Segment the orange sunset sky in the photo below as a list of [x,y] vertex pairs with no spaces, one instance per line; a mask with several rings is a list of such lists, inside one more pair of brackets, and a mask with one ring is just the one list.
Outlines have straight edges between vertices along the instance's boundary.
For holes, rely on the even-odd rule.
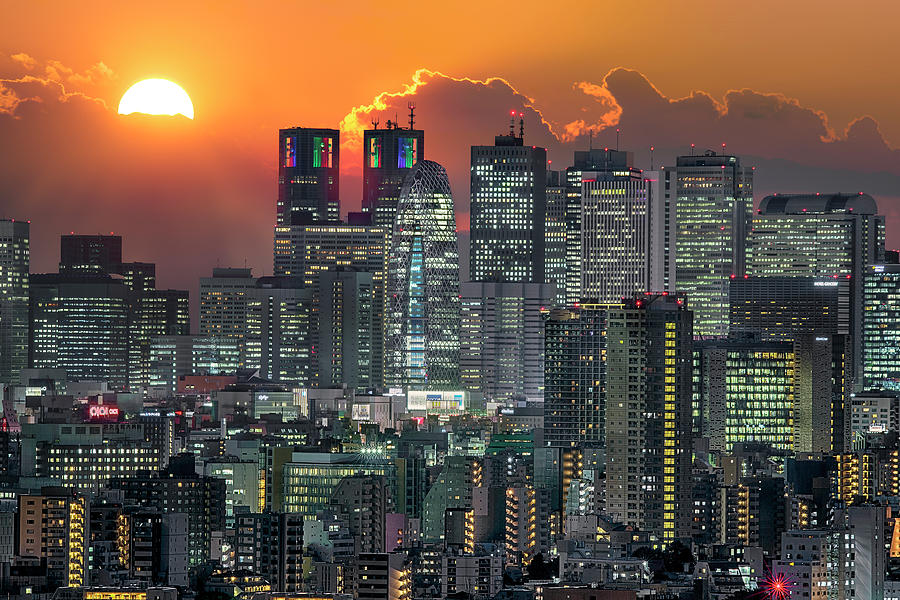
[[[868,191],[888,216],[889,245],[900,245],[900,68],[900,2],[764,1],[750,2],[526,2],[383,3],[371,2],[7,2],[0,20],[0,215],[32,221],[32,272],[53,270],[58,257],[58,235],[70,232],[123,234],[126,260],[156,261],[160,285],[196,290],[198,278],[214,266],[252,266],[257,274],[271,273],[277,129],[286,126],[342,127],[342,211],[359,209],[361,190],[360,130],[374,117],[405,120],[407,101],[415,97],[418,125],[426,130],[426,157],[443,163],[450,171],[460,230],[467,229],[469,145],[486,144],[505,129],[510,108],[526,113],[526,142],[548,147],[554,168],[568,166],[573,149],[586,148],[592,131],[595,145],[615,145],[615,128],[621,129],[620,148],[634,151],[638,167],[649,168],[649,146],[654,144],[656,167],[690,148],[726,148],[756,166],[757,199],[772,191]],[[154,76],[181,84],[194,101],[196,119],[116,115],[119,98],[132,83]]]

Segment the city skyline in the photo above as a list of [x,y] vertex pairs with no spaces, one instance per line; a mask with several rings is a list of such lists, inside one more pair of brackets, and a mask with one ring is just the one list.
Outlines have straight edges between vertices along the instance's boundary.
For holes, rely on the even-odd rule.
[[0,25],[0,470],[0,592],[10,600],[710,600],[900,600],[900,250],[900,130],[894,60],[900,5],[849,7],[834,0],[718,6],[638,0],[631,3],[421,3],[305,2],[133,3],[85,2],[18,5]]
[[[501,44],[482,25],[507,12],[499,7],[479,7],[485,13],[460,29],[472,33],[473,47],[442,52],[429,37],[436,24],[415,21],[401,10],[390,16],[359,8],[352,27],[336,32],[329,67],[355,77],[328,77],[326,65],[303,63],[296,77],[272,74],[288,60],[281,40],[261,40],[252,53],[230,61],[203,48],[201,41],[233,29],[236,5],[225,5],[222,15],[207,23],[196,8],[187,9],[179,26],[161,31],[165,14],[141,13],[141,25],[124,20],[125,37],[106,33],[111,19],[127,17],[128,10],[106,11],[93,22],[73,8],[40,17],[56,38],[28,36],[22,23],[35,16],[30,7],[10,16],[0,50],[0,134],[21,149],[0,173],[8,188],[2,216],[40,221],[32,247],[36,271],[52,267],[56,235],[72,231],[125,233],[131,254],[159,263],[163,286],[187,288],[195,276],[217,266],[251,266],[258,275],[272,274],[266,245],[255,242],[272,223],[275,197],[273,143],[278,129],[296,125],[342,129],[342,211],[358,210],[362,199],[363,132],[373,119],[406,121],[408,101],[417,102],[416,126],[429,136],[428,157],[448,168],[461,231],[467,231],[469,146],[487,144],[505,129],[509,109],[525,113],[527,142],[547,148],[553,165],[569,165],[572,151],[588,149],[591,127],[595,146],[616,146],[634,152],[637,168],[650,169],[650,146],[654,145],[654,168],[674,162],[675,155],[722,147],[756,167],[756,198],[772,192],[865,191],[880,200],[889,223],[896,222],[894,207],[900,180],[900,122],[888,101],[892,84],[882,78],[863,85],[865,75],[851,66],[863,62],[875,70],[884,57],[882,36],[866,35],[865,43],[839,52],[815,43],[812,33],[795,33],[777,53],[757,49],[751,38],[734,40],[723,28],[704,27],[712,17],[701,12],[660,6],[648,26],[656,31],[666,17],[688,38],[704,39],[702,49],[655,42],[642,48],[618,31],[602,40],[574,35],[554,42],[555,51],[543,54],[522,41],[544,25],[528,3],[507,16],[522,34]],[[150,76],[168,77],[184,87],[196,106],[195,120],[116,116],[118,100],[131,83]],[[364,28],[393,22],[407,34],[381,44],[390,60],[359,70],[359,53],[336,51],[360,45]],[[815,22],[825,29],[847,25],[832,6],[816,3]],[[61,25],[68,20],[96,33],[97,41],[76,43]],[[260,235],[243,236],[220,248],[212,244],[220,228],[248,230]],[[52,145],[65,168],[49,173],[43,161],[43,149]],[[264,9],[247,17],[260,29],[271,23]],[[336,24],[336,17],[318,8],[307,16]],[[586,54],[578,51],[591,43],[605,51]],[[272,66],[253,73],[249,65],[262,61]],[[416,52],[403,52],[411,39],[420,41]],[[785,18],[802,11],[803,2],[793,5]],[[298,82],[321,82],[306,91]],[[160,230],[169,238],[164,248],[159,244]],[[841,95],[836,88],[853,89],[853,95]],[[750,12],[747,26],[762,17]],[[889,27],[887,14],[875,27]],[[586,23],[595,9],[583,9]],[[59,134],[72,143],[59,145]]]

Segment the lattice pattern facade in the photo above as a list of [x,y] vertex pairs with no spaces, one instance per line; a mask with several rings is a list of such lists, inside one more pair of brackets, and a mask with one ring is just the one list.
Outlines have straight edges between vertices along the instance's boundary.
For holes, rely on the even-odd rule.
[[419,161],[407,176],[401,192],[394,224],[388,266],[385,360],[387,385],[415,389],[447,389],[459,386],[459,343],[460,309],[459,262],[452,197],[446,169],[433,161]]

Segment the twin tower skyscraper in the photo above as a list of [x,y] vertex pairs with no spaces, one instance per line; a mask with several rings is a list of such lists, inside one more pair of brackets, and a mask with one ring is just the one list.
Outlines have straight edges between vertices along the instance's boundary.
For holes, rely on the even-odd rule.
[[[320,385],[345,384],[356,387],[391,387],[449,389],[459,386],[459,261],[453,201],[446,169],[435,162],[424,160],[424,131],[415,129],[412,109],[408,128],[389,121],[385,127],[365,131],[363,139],[363,211],[349,214],[346,222],[340,221],[340,146],[338,129],[285,128],[279,132],[279,177],[275,242],[275,275],[301,277],[304,285],[313,289],[311,322],[316,330],[317,378]],[[363,272],[370,285],[354,288],[353,302],[345,302],[335,272],[354,278]]]

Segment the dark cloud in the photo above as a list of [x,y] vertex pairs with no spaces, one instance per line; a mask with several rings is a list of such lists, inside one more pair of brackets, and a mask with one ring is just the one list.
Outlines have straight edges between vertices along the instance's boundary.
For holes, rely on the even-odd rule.
[[[0,133],[5,157],[0,163],[0,215],[32,220],[33,270],[51,270],[58,260],[58,235],[70,232],[115,232],[124,236],[126,259],[157,262],[161,284],[196,290],[197,278],[216,265],[253,266],[257,273],[270,273],[275,196],[274,140],[277,124],[256,130],[252,139],[237,140],[233,131],[213,131],[202,123],[176,117],[120,116],[98,97],[116,74],[101,64],[79,70],[22,54],[0,63]],[[461,230],[467,227],[470,145],[493,143],[493,136],[508,131],[510,110],[524,113],[527,143],[548,147],[553,167],[565,168],[575,148],[587,148],[589,132],[596,146],[615,144],[615,128],[620,128],[621,148],[635,151],[638,167],[649,167],[649,145],[656,145],[655,165],[669,164],[694,141],[698,149],[727,147],[757,166],[757,195],[774,191],[866,191],[874,195],[889,218],[889,232],[900,231],[900,159],[868,116],[854,121],[845,131],[834,132],[824,114],[783,96],[746,90],[728,92],[720,101],[700,91],[683,98],[669,98],[638,72],[618,68],[596,82],[577,82],[552,110],[500,78],[482,80],[455,78],[423,69],[409,83],[351,110],[344,120],[342,199],[346,211],[360,206],[361,134],[373,118],[406,120],[408,101],[416,101],[417,124],[426,130],[426,156],[444,164],[450,172]]]
[[[882,210],[890,217],[892,231],[900,228],[900,215],[895,215],[893,198],[900,195],[900,150],[890,148],[871,116],[857,119],[843,132],[833,131],[825,114],[782,95],[745,89],[730,91],[720,100],[700,90],[681,98],[668,97],[639,72],[618,67],[596,82],[582,81],[574,84],[566,106],[550,108],[516,90],[511,83],[501,79],[479,81],[427,71],[418,71],[411,84],[397,94],[382,93],[370,104],[354,108],[345,120],[357,126],[343,128],[352,140],[373,115],[404,115],[408,101],[415,100],[426,135],[426,153],[449,169],[458,211],[465,213],[468,203],[469,147],[473,144],[491,144],[493,134],[502,132],[510,108],[526,113],[526,142],[547,147],[555,169],[570,164],[573,150],[587,148],[592,136],[594,147],[615,146],[618,131],[620,148],[635,151],[637,167],[650,168],[650,146],[655,146],[654,166],[672,164],[677,155],[689,153],[693,142],[698,153],[708,149],[731,152],[758,166],[756,177],[758,195],[775,191],[828,190],[865,190],[881,197]],[[465,215],[459,215],[460,227],[465,225]]]

